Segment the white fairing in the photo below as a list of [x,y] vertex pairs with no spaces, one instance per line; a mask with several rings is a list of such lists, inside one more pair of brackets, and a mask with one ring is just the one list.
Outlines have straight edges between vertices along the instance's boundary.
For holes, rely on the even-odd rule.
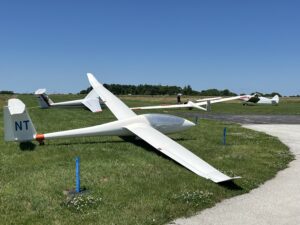
[[4,125],[5,137],[5,141],[17,141],[22,142],[31,141],[36,133],[36,131],[28,114],[26,110],[25,105],[23,102],[18,99],[10,99],[8,102],[8,106],[4,108]]

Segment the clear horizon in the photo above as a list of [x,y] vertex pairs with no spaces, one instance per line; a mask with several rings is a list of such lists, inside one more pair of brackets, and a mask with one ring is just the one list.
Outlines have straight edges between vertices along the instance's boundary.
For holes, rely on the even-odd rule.
[[[47,90],[47,94],[73,94],[75,95],[80,93],[78,92],[85,90],[90,87],[90,86],[74,92],[52,92]],[[228,90],[238,95],[244,94],[259,93],[266,95],[274,93],[275,92],[269,92],[271,93],[264,92],[254,91],[250,93],[236,93],[229,89]],[[35,91],[31,91],[33,92],[14,92],[14,94],[34,94]],[[197,90],[193,89],[193,91],[199,91],[197,92],[206,91],[210,89]],[[0,90],[0,92],[3,91],[13,91],[11,90]],[[217,89],[219,91],[223,91],[226,89]],[[138,84],[134,86],[141,85],[145,85],[143,84]],[[293,96],[297,96],[300,94],[296,95],[298,94],[294,95],[290,95]],[[281,94],[282,96],[286,96],[280,93],[278,94]],[[132,85],[130,84],[123,84],[126,85]],[[209,88],[211,89],[215,89],[217,88]],[[160,85],[162,84],[158,84],[156,85]],[[180,88],[184,88],[183,86]],[[145,84],[148,85],[150,84]],[[152,84],[155,85],[157,84]],[[177,85],[172,85],[175,86]],[[175,92],[174,95],[176,94]],[[104,84],[106,84],[105,82]],[[164,84],[163,86],[165,86]]]

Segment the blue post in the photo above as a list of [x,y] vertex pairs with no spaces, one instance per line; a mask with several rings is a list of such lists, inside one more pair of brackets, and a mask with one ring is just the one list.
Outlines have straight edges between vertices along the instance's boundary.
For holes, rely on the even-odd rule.
[[223,144],[226,145],[226,137],[227,129],[225,126],[223,133]]
[[78,157],[76,157],[76,192],[79,193],[80,191],[80,158]]

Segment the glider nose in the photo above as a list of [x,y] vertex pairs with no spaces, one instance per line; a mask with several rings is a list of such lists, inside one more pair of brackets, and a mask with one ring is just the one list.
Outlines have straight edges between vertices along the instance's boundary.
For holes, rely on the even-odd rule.
[[192,122],[188,120],[184,120],[183,127],[187,127],[186,128],[190,127],[195,126],[195,123]]

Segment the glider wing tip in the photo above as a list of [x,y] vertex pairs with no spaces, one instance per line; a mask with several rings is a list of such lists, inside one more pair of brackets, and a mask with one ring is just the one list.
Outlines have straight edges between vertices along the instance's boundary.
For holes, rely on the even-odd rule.
[[89,72],[88,71],[87,76],[93,76],[93,74]]

